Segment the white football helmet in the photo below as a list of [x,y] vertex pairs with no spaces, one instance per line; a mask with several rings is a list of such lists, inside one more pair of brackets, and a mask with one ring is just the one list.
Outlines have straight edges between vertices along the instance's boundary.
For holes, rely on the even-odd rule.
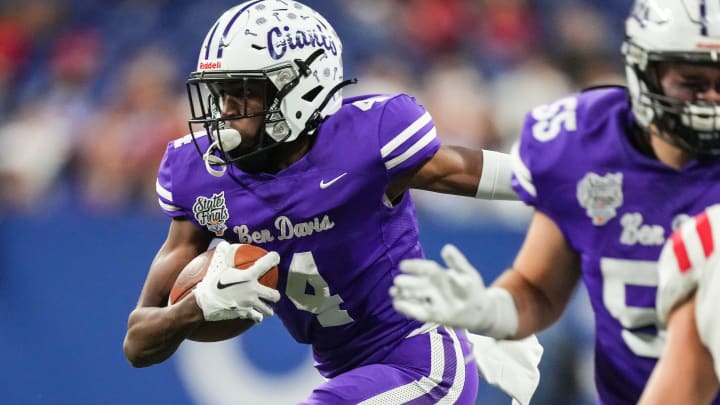
[[656,70],[658,62],[669,62],[715,64],[719,63],[720,41],[720,2],[700,0],[636,0],[630,15],[626,21],[626,38],[621,49],[625,57],[627,81],[633,110],[637,123],[644,127],[655,124],[664,139],[687,151],[704,155],[720,155],[720,106],[714,103],[698,101],[688,102],[665,96],[661,88]]
[[[201,48],[196,71],[191,73],[187,85],[191,108],[190,129],[196,139],[194,126],[201,125],[212,141],[207,151],[201,151],[209,172],[215,175],[222,175],[226,169],[214,170],[211,165],[224,166],[284,142],[290,142],[305,134],[312,134],[321,121],[338,110],[342,103],[341,87],[354,81],[343,81],[342,44],[332,26],[318,13],[306,5],[290,0],[256,0],[245,2],[226,11],[209,30]],[[255,91],[260,88],[265,101],[263,112],[250,115],[241,113],[231,117],[221,117],[223,94],[228,93],[242,98],[251,88]],[[265,120],[258,147],[242,154],[229,152],[239,147],[243,136],[227,125],[224,121],[263,115]]]

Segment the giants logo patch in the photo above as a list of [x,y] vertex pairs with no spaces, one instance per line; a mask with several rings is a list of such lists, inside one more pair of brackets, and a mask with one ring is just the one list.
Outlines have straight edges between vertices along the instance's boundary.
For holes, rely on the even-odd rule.
[[611,219],[617,215],[616,209],[623,204],[622,180],[623,176],[622,173],[610,173],[604,176],[599,175],[591,172],[584,176],[577,186],[577,198],[581,206],[586,209],[587,215],[592,219],[593,225],[600,226],[604,225]]

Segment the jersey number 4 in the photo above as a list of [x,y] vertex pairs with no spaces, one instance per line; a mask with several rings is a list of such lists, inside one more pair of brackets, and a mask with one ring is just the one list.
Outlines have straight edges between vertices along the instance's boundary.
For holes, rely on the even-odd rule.
[[331,295],[329,286],[320,274],[311,252],[294,253],[289,269],[286,290],[286,294],[298,309],[315,314],[319,323],[324,327],[331,327],[344,325],[353,321],[346,310],[340,309],[340,304],[344,302],[338,294]]

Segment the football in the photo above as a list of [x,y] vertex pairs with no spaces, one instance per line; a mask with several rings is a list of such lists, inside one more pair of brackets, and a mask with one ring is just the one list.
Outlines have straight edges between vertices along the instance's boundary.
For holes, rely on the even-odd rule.
[[[170,293],[169,300],[170,305],[174,304],[188,295],[204,277],[216,249],[212,248],[202,253],[196,257],[185,266],[176,279]],[[222,321],[206,322],[195,330],[188,338],[193,341],[208,342],[220,341],[235,337],[253,326],[254,322],[247,319],[232,319]],[[249,268],[258,259],[268,252],[264,249],[255,245],[243,244],[236,251],[234,263],[234,267],[240,271]],[[278,270],[277,265],[258,279],[261,284],[276,289],[278,278]]]

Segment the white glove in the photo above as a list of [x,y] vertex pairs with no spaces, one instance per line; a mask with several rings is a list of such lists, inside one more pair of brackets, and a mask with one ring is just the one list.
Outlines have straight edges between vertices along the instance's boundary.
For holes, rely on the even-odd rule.
[[511,337],[516,333],[518,324],[518,314],[512,297],[506,289],[494,287],[486,288],[480,274],[454,245],[447,245],[442,248],[441,254],[448,269],[443,268],[433,260],[415,259],[403,260],[400,264],[400,270],[404,273],[395,277],[393,286],[390,290],[390,294],[393,298],[393,306],[397,311],[420,321],[440,323],[451,327],[467,329],[472,332],[500,339]]
[[206,321],[215,321],[238,318],[245,319],[250,319],[257,323],[261,322],[264,316],[273,316],[273,311],[269,304],[279,301],[280,295],[277,290],[263,285],[258,282],[258,278],[278,264],[280,259],[276,252],[270,252],[257,260],[253,265],[246,269],[240,270],[233,268],[235,254],[240,244],[229,244],[225,240],[217,245],[206,274],[202,281],[198,283],[194,291],[196,302],[203,312]]
[[514,399],[512,403],[516,405],[529,405],[541,378],[538,366],[544,350],[535,335],[519,340],[497,340],[489,337],[473,334],[468,334],[468,338],[472,344],[474,356],[480,373],[488,383],[501,389]]

